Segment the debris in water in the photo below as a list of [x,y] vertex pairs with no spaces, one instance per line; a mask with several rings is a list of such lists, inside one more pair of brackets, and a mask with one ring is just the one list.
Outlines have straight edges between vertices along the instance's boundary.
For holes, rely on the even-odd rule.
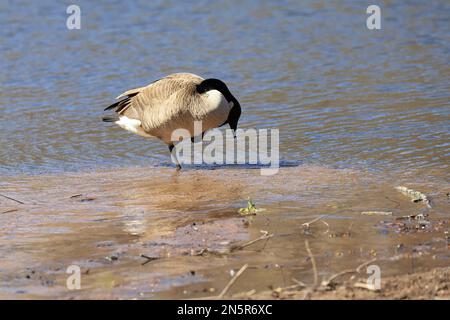
[[317,217],[314,219],[308,222],[303,223],[302,225],[305,229],[309,229],[311,224],[315,222],[320,220],[326,216],[327,215],[323,215],[318,217]]
[[94,197],[89,197],[82,194],[76,194],[72,196],[71,195],[70,199],[78,199],[78,201],[83,202],[87,202],[96,200],[96,198]]
[[236,274],[234,274],[232,278],[222,291],[218,296],[217,298],[220,299],[222,299],[226,293],[227,293],[230,288],[244,271],[247,269],[248,265],[249,264],[246,264],[242,266]]
[[146,254],[141,254],[140,257],[147,259],[146,261],[141,264],[142,265],[144,265],[152,261],[159,259],[159,257],[155,257],[144,255]]
[[[273,234],[269,234],[269,232],[264,230],[260,230],[260,231],[262,234],[262,236],[241,245],[233,246],[229,249],[231,250],[229,251],[240,250],[253,244],[257,242],[262,240],[266,240],[266,243],[264,244],[267,244],[267,241],[274,236]],[[265,248],[265,245],[264,246]]]
[[426,204],[430,209],[431,207],[431,203],[429,199],[428,199],[426,195],[418,191],[413,190],[403,186],[398,186],[394,188],[396,189],[405,195],[411,198],[413,203],[414,201],[415,203],[419,202],[422,202]]
[[376,285],[370,284],[369,284],[361,282],[356,282],[354,285],[355,288],[366,289],[366,290],[375,291],[379,291],[380,289],[375,286]]
[[0,213],[0,214],[4,214],[18,211],[20,210],[16,209],[9,209],[11,210],[7,210],[5,211]]
[[113,262],[113,261],[117,261],[119,259],[118,255],[113,254],[113,255],[105,257],[106,260]]
[[388,216],[392,215],[392,212],[382,211],[365,211],[360,213],[362,214],[360,215],[375,215],[384,216]]
[[424,213],[426,214],[419,213],[421,214],[411,215],[401,216],[396,218],[396,220],[409,220],[407,221],[416,220],[426,220],[428,216],[428,214]]
[[0,195],[0,196],[7,199],[15,202],[21,204],[25,204],[25,203],[21,201],[11,197],[1,194]]

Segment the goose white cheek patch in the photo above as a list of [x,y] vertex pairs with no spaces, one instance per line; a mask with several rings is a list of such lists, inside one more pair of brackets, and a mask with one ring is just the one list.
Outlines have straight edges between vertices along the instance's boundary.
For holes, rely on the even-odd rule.
[[224,115],[228,115],[230,109],[230,105],[222,94],[222,93],[217,90],[211,90],[206,93],[207,97],[206,99],[208,108],[210,112],[214,110],[218,110],[223,111]]

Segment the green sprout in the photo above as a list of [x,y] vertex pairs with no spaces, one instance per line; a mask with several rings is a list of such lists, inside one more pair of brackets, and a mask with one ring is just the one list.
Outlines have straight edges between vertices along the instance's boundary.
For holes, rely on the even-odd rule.
[[257,209],[255,205],[253,202],[249,197],[248,200],[247,207],[245,208],[240,208],[238,212],[242,215],[256,215],[257,212],[264,211],[264,209],[258,208]]

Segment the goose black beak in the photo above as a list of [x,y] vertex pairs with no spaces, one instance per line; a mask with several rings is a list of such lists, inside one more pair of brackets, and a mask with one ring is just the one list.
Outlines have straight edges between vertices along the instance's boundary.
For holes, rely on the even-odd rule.
[[234,138],[236,138],[236,132],[238,124],[241,114],[241,107],[239,103],[235,98],[233,101],[234,106],[233,107],[230,111],[227,121],[231,129],[232,129]]

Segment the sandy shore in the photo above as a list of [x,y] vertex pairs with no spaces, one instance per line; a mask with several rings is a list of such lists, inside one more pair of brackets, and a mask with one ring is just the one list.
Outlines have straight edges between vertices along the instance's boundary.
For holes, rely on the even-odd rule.
[[[335,274],[373,260],[381,270],[382,290],[378,292],[354,288],[345,282],[349,275],[339,278],[332,290],[314,290],[309,294],[311,298],[448,298],[448,272],[442,269],[449,266],[449,197],[445,174],[433,172],[411,172],[398,176],[310,166],[283,167],[276,176],[262,177],[259,169],[239,168],[192,169],[176,173],[173,168],[137,168],[48,176],[2,177],[0,184],[0,273],[2,281],[0,298],[19,299],[83,299],[87,298],[140,299],[191,298],[215,297],[220,294],[239,269],[246,264],[248,268],[225,293],[225,297],[242,297],[252,291],[251,298],[303,298],[304,290],[296,291],[275,290],[296,285],[295,279],[312,289],[315,273],[310,260],[315,260],[318,283]],[[404,185],[429,195],[433,205],[431,209],[420,203],[414,203],[394,188],[399,185]],[[66,269],[72,265],[79,266],[81,271],[81,290],[68,290]],[[258,208],[264,209],[255,215],[243,216],[238,213],[239,208],[246,206],[248,197],[252,199]],[[428,280],[431,290],[421,290],[423,284],[407,285],[417,282],[418,277]],[[369,276],[364,269],[353,276],[364,279]],[[389,212],[389,215],[365,215],[361,212]],[[305,239],[310,247],[309,253],[305,246]]]
[[338,283],[330,287],[308,288],[303,289],[277,288],[256,293],[252,292],[239,293],[232,296],[233,299],[320,299],[344,300],[355,299],[359,300],[390,299],[423,299],[450,300],[450,267],[446,268],[437,268],[429,271],[391,277],[384,279],[380,289],[376,290],[364,283],[365,279],[353,279]]

